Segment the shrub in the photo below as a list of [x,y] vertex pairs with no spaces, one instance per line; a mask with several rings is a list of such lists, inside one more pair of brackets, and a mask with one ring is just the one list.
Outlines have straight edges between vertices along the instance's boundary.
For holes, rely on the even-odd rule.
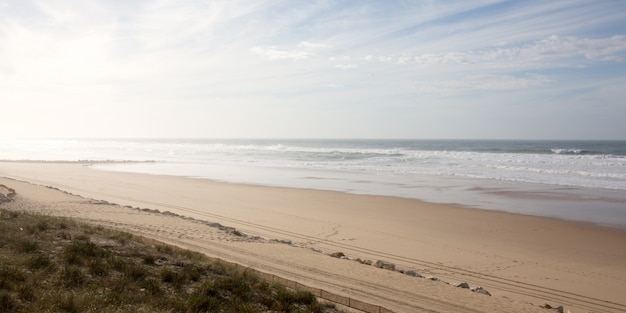
[[61,276],[61,281],[64,287],[78,287],[83,285],[87,280],[86,276],[81,269],[75,266],[68,266],[62,271]]
[[312,305],[316,303],[317,303],[317,299],[312,293],[303,291],[296,291],[293,297],[294,301],[299,304],[306,305]]
[[215,284],[217,288],[229,293],[233,296],[237,297],[244,300],[248,300],[251,295],[251,286],[244,276],[240,274],[234,274],[234,275],[224,278],[216,280]]
[[36,225],[37,230],[42,231],[40,232],[47,231],[50,227],[49,223],[45,220],[40,220]]
[[153,278],[150,278],[145,280],[142,284],[142,286],[149,294],[153,295],[157,295],[162,294],[162,292],[159,281]]
[[170,268],[163,268],[159,273],[162,281],[166,283],[172,284],[173,288],[180,289],[187,281],[187,276]]
[[182,256],[193,261],[197,261],[204,260],[205,256],[204,254],[195,251],[189,250],[183,250],[179,252],[181,256]]
[[10,294],[5,291],[0,291],[0,311],[3,312],[13,312],[17,307],[17,302]]
[[164,245],[157,245],[156,248],[158,252],[168,254],[172,254],[173,252],[173,248],[172,246]]
[[221,301],[217,298],[212,296],[200,294],[198,293],[194,293],[188,298],[187,302],[189,311],[194,312],[221,312]]
[[224,263],[214,261],[205,267],[207,271],[213,274],[219,275],[223,275],[228,274],[229,270],[226,265],[222,264]]
[[61,296],[56,299],[57,301],[56,306],[60,311],[64,311],[70,313],[77,313],[83,311],[83,306],[80,300],[71,293],[68,293]]
[[[0,209],[0,312],[159,312],[264,312],[272,310],[290,312],[330,312],[324,305],[320,305],[311,294],[288,292],[260,279],[249,271],[240,271],[237,267],[221,261],[211,261],[202,254],[162,244],[148,243],[131,235],[76,223],[68,219],[58,219],[24,213],[12,214]],[[111,240],[124,241],[124,245],[101,246],[99,242],[111,242]],[[17,225],[23,227],[25,231],[20,231]]]
[[166,283],[170,283],[174,281],[177,273],[173,270],[169,268],[163,268],[162,270],[161,268],[160,274],[161,280]]
[[143,259],[143,263],[147,265],[154,265],[156,260],[154,256],[152,255],[145,255],[141,258]]
[[134,302],[133,294],[133,290],[131,290],[130,286],[133,286],[133,282],[127,277],[122,275],[109,282],[110,287],[110,292],[107,293],[106,300],[107,303],[112,306],[117,306],[125,304],[129,304]]
[[18,290],[19,298],[25,301],[32,301],[35,297],[35,293],[34,289],[31,285],[27,284],[21,284],[18,288]]
[[80,234],[75,237],[75,240],[85,241],[89,241],[90,240],[89,236],[88,236],[85,234]]
[[88,258],[103,257],[106,255],[106,251],[97,245],[89,241],[81,240],[76,240],[66,247],[64,251],[64,255],[65,259],[68,264],[79,265],[84,265]]
[[229,304],[231,312],[248,313],[253,313],[258,312],[254,305],[244,302],[238,299],[236,299]]
[[204,296],[216,297],[220,294],[219,290],[220,291],[219,287],[214,284],[214,282],[210,281],[206,281],[193,293],[198,294]]
[[276,294],[273,297],[275,300],[273,309],[287,311],[291,310],[295,306],[305,306],[310,307],[314,306],[318,303],[317,300],[313,294],[309,292],[300,291],[292,292],[281,286],[277,288]]
[[44,254],[39,254],[37,255],[32,257],[26,262],[26,266],[31,270],[40,269],[46,268],[52,265],[52,262],[49,256]]
[[92,275],[103,277],[103,276],[107,276],[109,272],[109,265],[105,262],[99,259],[96,259],[89,262],[89,270]]
[[37,243],[35,241],[27,239],[25,239],[17,242],[16,241],[16,246],[18,251],[24,253],[31,253],[37,251],[39,247]]
[[176,289],[180,289],[187,281],[187,279],[186,275],[180,272],[178,272],[170,268],[163,268],[159,274],[161,276],[161,280],[165,283],[172,284]]
[[118,242],[120,245],[124,245],[129,241],[133,239],[133,235],[129,233],[121,233],[121,232],[113,235],[111,238]]
[[2,266],[0,269],[0,290],[13,290],[14,287],[19,285],[26,280],[26,276],[22,271],[17,268],[13,266]]
[[65,240],[70,240],[72,239],[72,235],[68,232],[64,231],[60,231],[57,236],[62,239]]
[[17,218],[19,215],[19,213],[14,211],[3,210],[1,211],[0,212],[0,219],[7,220],[11,220]]
[[138,264],[132,263],[134,262],[129,262],[125,267],[123,271],[123,274],[128,277],[135,280],[140,280],[146,277],[148,273],[146,269],[142,266]]
[[114,270],[121,272],[123,272],[130,262],[124,258],[119,257],[115,256],[111,256],[107,258],[108,263],[111,265]]
[[197,265],[193,264],[189,264],[184,267],[183,268],[183,272],[184,276],[190,280],[195,282],[200,280],[205,273],[205,270],[201,267]]

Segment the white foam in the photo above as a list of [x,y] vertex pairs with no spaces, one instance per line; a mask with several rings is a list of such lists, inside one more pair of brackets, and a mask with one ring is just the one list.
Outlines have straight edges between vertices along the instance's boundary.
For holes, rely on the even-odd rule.
[[626,158],[607,154],[586,154],[584,149],[574,148],[553,148],[551,153],[515,153],[431,150],[417,150],[407,146],[386,144],[338,143],[334,141],[281,142],[269,141],[229,141],[175,140],[53,140],[33,139],[29,140],[4,140],[0,146],[0,159],[59,160],[75,161],[80,160],[122,160],[145,161],[149,160],[210,166],[253,166],[262,168],[337,171],[374,174],[450,176],[566,186],[585,187],[626,190]]

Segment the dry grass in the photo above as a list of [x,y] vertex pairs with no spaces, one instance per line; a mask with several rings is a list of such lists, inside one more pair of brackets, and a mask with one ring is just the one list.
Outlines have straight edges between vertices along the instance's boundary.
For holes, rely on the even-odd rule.
[[0,210],[0,312],[266,312],[270,311],[289,312],[336,312],[335,307],[319,303],[313,294],[288,290],[281,286],[270,284],[249,273],[208,258],[198,253],[152,242],[118,231],[77,223],[71,220],[4,210]]

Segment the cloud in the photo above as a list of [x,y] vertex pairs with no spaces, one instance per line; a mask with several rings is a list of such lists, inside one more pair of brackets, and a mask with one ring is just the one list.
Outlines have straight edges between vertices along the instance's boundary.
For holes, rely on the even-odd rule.
[[619,54],[626,51],[626,36],[622,35],[617,35],[607,38],[600,38],[596,39],[572,37],[560,37],[554,35],[525,47],[518,49],[509,49],[511,54],[517,54],[522,57],[533,59],[543,59],[557,57],[562,57],[583,56],[587,59],[591,60],[610,61],[620,61],[624,58]]
[[356,64],[339,64],[335,65],[336,68],[344,70],[349,69],[354,69],[360,67]]
[[318,43],[312,43],[307,41],[303,41],[298,44],[298,47],[312,50],[317,49],[323,49],[332,48],[332,46],[324,44]]
[[381,56],[380,56],[369,55],[359,58],[367,62],[372,62],[376,61],[381,62],[394,62],[394,60],[400,60],[402,57]]
[[299,60],[308,59],[314,55],[312,52],[303,50],[287,50],[279,49],[275,47],[271,46],[257,46],[250,49],[251,52],[258,55],[270,60],[280,60],[284,59]]
[[302,60],[310,58],[315,55],[314,50],[331,48],[331,46],[325,44],[308,42],[309,41],[302,41],[297,45],[297,49],[283,49],[273,46],[256,46],[250,49],[251,52],[258,55],[270,60],[278,60],[285,59],[298,60]]
[[[392,105],[409,107],[415,103],[458,102],[460,106],[483,101],[491,95],[508,96],[507,91],[516,91],[516,98],[496,104],[506,106],[513,102],[536,103],[527,99],[556,99],[567,105],[572,95],[586,94],[590,107],[601,102],[623,108],[623,94],[617,86],[609,96],[599,99],[598,94],[607,79],[623,83],[626,63],[626,2],[604,1],[594,2],[576,1],[521,2],[494,0],[389,3],[384,1],[352,2],[321,1],[317,2],[212,0],[173,1],[88,1],[77,4],[60,1],[0,1],[0,105],[19,107],[25,112],[41,110],[51,103],[60,103],[90,117],[127,108],[135,109],[129,118],[143,119],[142,111],[168,119],[172,112],[195,112],[188,117],[213,116],[219,125],[241,125],[213,113],[245,107],[251,119],[277,108],[277,103],[299,103],[292,109],[295,125],[299,117],[317,113],[322,102],[361,112],[363,103],[369,103],[372,110]],[[399,119],[410,116],[411,112],[394,111]],[[305,135],[318,136],[317,129],[311,128]],[[451,94],[463,94],[463,99],[446,97]],[[254,136],[269,136],[273,134],[250,132]],[[275,118],[277,125],[289,119]],[[68,118],[55,124],[72,123]],[[228,114],[233,120],[241,114]],[[281,106],[277,114],[286,114]]]
[[554,82],[544,76],[532,74],[527,75],[524,77],[517,77],[509,75],[492,75],[478,75],[468,76],[461,79],[453,80],[446,80],[437,82],[423,81],[415,83],[415,89],[421,93],[433,93],[454,94],[467,91],[493,91],[516,90],[534,88],[545,86]]
[[535,68],[540,67],[544,68],[559,67],[579,67],[581,58],[588,61],[613,62],[619,62],[625,58],[620,54],[626,51],[626,36],[620,35],[604,38],[581,38],[572,36],[564,37],[553,35],[541,40],[517,46],[499,47],[504,43],[499,43],[497,47],[473,51],[453,51],[437,53],[426,53],[415,55],[404,54],[400,56],[392,55],[369,55],[359,58],[366,62],[374,62],[404,64],[412,64],[420,66],[458,64],[477,64],[492,67],[522,67]]

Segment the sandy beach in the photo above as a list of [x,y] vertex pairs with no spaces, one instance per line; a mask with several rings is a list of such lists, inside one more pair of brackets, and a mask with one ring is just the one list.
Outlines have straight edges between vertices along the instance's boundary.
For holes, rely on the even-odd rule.
[[[584,223],[428,203],[410,199],[348,194],[337,192],[219,183],[200,179],[114,172],[92,169],[87,164],[37,163],[0,163],[0,183],[17,191],[16,201],[1,206],[59,216],[66,216],[106,226],[111,226],[198,251],[261,271],[385,307],[396,312],[546,312],[540,305],[545,303],[574,312],[626,312],[626,231]],[[359,263],[356,259],[389,262],[395,265],[395,272]],[[465,281],[473,288],[480,286],[491,292],[491,296],[452,286]],[[344,253],[347,259],[332,258],[327,254]],[[414,271],[425,278],[412,277],[401,272]],[[210,227],[214,222],[226,227]],[[115,205],[93,200],[104,200]]]

